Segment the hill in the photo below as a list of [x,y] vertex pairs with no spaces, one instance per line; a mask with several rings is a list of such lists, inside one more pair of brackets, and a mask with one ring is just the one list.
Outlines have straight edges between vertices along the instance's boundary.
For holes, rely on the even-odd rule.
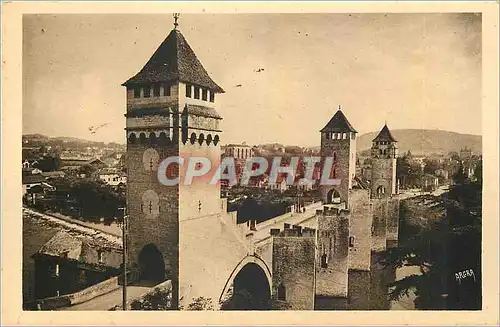
[[[464,134],[453,132],[437,130],[415,129],[403,129],[399,130],[391,130],[391,133],[398,142],[399,151],[401,154],[410,150],[415,155],[432,154],[430,153],[443,154],[447,154],[452,151],[460,151],[460,149],[467,147],[474,153],[482,153],[482,136],[478,135]],[[373,140],[379,132],[372,132],[360,135],[357,140],[357,151],[362,151],[370,149]]]

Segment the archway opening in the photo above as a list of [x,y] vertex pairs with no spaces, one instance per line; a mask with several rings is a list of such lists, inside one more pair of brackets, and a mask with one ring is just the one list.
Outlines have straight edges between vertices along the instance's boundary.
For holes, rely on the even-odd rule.
[[163,256],[156,246],[153,244],[148,244],[144,246],[139,254],[138,261],[140,269],[140,280],[143,281],[157,282],[161,282],[165,280],[165,266]]
[[267,310],[271,308],[270,297],[270,285],[264,270],[258,265],[254,263],[248,263],[241,269],[235,277],[233,282],[232,295],[224,301],[221,307],[221,310]]
[[341,202],[340,193],[334,189],[331,189],[327,194],[327,203],[330,204],[335,203],[339,203]]

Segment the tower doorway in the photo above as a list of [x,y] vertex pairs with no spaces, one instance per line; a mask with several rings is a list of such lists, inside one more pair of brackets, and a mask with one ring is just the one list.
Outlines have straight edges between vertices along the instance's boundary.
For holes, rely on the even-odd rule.
[[333,203],[337,204],[341,202],[340,193],[334,189],[331,189],[327,194],[327,204],[333,204]]
[[143,281],[157,282],[161,282],[165,280],[165,266],[163,256],[156,246],[153,244],[148,244],[144,246],[139,254],[138,261],[140,269],[140,280]]

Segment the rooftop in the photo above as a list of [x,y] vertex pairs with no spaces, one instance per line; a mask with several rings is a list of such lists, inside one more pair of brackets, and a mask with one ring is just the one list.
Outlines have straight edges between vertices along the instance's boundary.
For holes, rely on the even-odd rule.
[[357,132],[352,126],[347,119],[343,112],[339,109],[327,124],[321,131],[322,132],[352,132],[357,133]]
[[379,133],[373,140],[374,141],[384,141],[397,142],[393,136],[392,135],[387,125],[386,123]]
[[128,86],[165,82],[177,82],[179,81],[189,83],[208,88],[219,93],[224,93],[223,89],[213,81],[198,59],[182,34],[179,30],[173,29],[141,70],[141,71],[121,85]]

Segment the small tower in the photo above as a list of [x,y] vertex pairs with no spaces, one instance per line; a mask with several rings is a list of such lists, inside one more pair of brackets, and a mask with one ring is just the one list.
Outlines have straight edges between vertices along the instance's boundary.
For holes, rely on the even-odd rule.
[[377,136],[373,140],[371,151],[372,164],[371,183],[371,198],[379,198],[390,197],[395,194],[397,194],[396,169],[396,161],[398,153],[397,142],[391,133],[386,123]]
[[333,158],[334,163],[330,178],[335,178],[340,180],[340,185],[322,185],[321,187],[324,204],[345,202],[346,206],[349,201],[349,191],[352,187],[352,182],[355,174],[356,154],[356,136],[357,132],[349,122],[339,107],[339,109],[327,124],[321,131],[321,156],[323,160],[328,157]]
[[[177,27],[177,16],[175,20],[174,28],[145,65],[138,73],[123,84],[127,91],[126,131],[127,137],[127,176],[128,250],[128,261],[132,276],[139,279],[158,282],[168,279],[172,281],[172,303],[175,308],[178,302],[179,275],[181,262],[179,255],[183,250],[181,221],[187,220],[220,212],[220,184],[211,185],[205,180],[199,181],[195,179],[191,185],[184,185],[184,170],[174,163],[169,166],[166,173],[168,179],[179,177],[179,183],[175,185],[163,185],[159,180],[157,174],[159,164],[168,157],[180,156],[187,160],[193,156],[209,158],[213,167],[217,167],[220,161],[219,124],[221,118],[216,109],[215,94],[225,92],[210,77]],[[184,168],[189,163],[184,162]]]

